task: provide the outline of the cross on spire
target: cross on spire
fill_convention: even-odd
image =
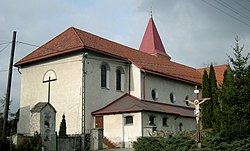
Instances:
[[[151,19],[153,14],[152,10],[152,7],[151,5],[150,15]]]

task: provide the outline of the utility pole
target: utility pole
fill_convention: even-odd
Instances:
[[[17,35],[16,31],[13,31],[12,44],[10,57],[9,66],[8,77],[7,88],[5,100],[4,116],[3,127],[2,138],[5,139],[6,137],[7,126],[8,120],[8,116],[10,100],[11,87],[12,77],[12,73],[14,57],[14,53],[16,40],[16,33]]]

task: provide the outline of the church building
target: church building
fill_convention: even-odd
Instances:
[[[36,121],[32,118],[39,104],[47,104],[57,113],[51,116],[47,113],[43,113],[47,117],[55,117],[55,131],[59,131],[62,114],[66,116],[67,135],[90,133],[90,129],[99,128],[103,129],[103,136],[112,142],[118,147],[132,147],[132,143],[137,137],[148,136],[154,131],[164,130],[177,131],[194,130],[196,122],[193,112],[193,106],[183,101],[183,100],[195,98],[194,91],[196,85],[201,91],[202,76],[202,72],[197,69],[172,61],[170,56],[164,47],[152,16],[149,21],[140,46],[139,50],[128,47],[76,28],[71,27],[17,62],[15,66],[21,69],[21,86],[20,109],[20,115],[17,133],[30,136],[34,134],[34,129],[31,125]],[[54,122],[48,119],[44,126],[50,126]]]

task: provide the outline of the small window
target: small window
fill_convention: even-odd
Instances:
[[[163,124],[164,127],[168,127],[168,118],[164,117],[162,120]]]
[[[133,116],[126,116],[125,119],[125,124],[133,124]]]
[[[50,128],[50,123],[51,117],[48,115],[47,114],[44,118],[44,127],[46,128]]]
[[[179,125],[179,131],[183,131],[183,124],[181,122]]]
[[[156,101],[158,100],[158,91],[155,89],[154,88],[151,92],[152,99]]]
[[[170,93],[170,101],[173,103],[177,102],[176,101],[176,99],[174,93],[172,93],[174,92]]]
[[[150,116],[149,119],[149,125],[155,125],[155,121],[153,120],[155,120],[155,116]]]
[[[190,103],[187,101],[186,101],[186,105],[189,106],[190,106]],[[186,95],[185,100],[189,100],[188,99],[190,98],[187,96]]]

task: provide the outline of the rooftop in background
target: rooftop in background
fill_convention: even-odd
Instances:
[[[228,66],[229,65],[226,64],[222,65],[214,66],[215,74],[217,82],[218,88],[221,88],[223,82],[223,78],[224,72],[228,67]],[[203,75],[205,69],[209,75],[210,69],[210,67],[206,67],[208,68],[204,68],[196,69]]]

